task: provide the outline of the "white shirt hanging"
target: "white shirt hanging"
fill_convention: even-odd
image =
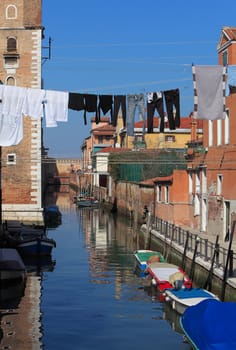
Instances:
[[[57,122],[67,122],[68,120],[68,107],[69,93],[60,91],[46,90],[45,99],[44,109],[46,122],[46,127],[55,127],[57,126]]]

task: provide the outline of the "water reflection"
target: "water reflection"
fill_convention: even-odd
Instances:
[[[162,346],[165,340],[159,328],[164,329],[163,334],[167,334],[166,325],[170,325],[173,332],[180,333],[178,320],[175,313],[160,301],[155,287],[145,282],[143,278],[135,274],[134,267],[135,261],[133,251],[143,248],[143,239],[138,227],[132,226],[127,218],[115,216],[108,212],[98,209],[78,209],[63,197],[59,203],[63,216],[62,224],[58,228],[50,230],[57,242],[55,253],[56,259],[29,260],[25,261],[28,273],[25,287],[15,300],[15,304],[6,304],[1,309],[1,335],[0,348],[17,350],[50,349],[111,349],[132,348],[140,333],[141,339],[135,349],[140,349],[147,345],[146,336],[149,340],[149,345],[160,336],[160,349],[190,349],[180,340],[176,341],[170,334],[168,341],[173,344],[182,344],[174,347]]]
[[[41,316],[40,308],[41,288],[41,278],[28,276],[25,284],[24,295],[20,299],[18,305],[10,304],[12,303],[5,304],[5,308],[1,308],[1,336],[2,336],[0,344],[2,349],[12,349],[17,350],[22,349],[26,350],[31,349],[41,349],[41,342],[40,340],[42,336],[41,329],[41,324],[40,320]],[[19,295],[14,299],[17,300],[21,296]],[[22,293],[21,288],[17,292]]]
[[[42,318],[41,308],[42,286],[43,273],[53,271],[55,263],[51,256],[46,256],[44,257],[27,257],[23,258],[27,271],[27,276],[26,281],[17,284],[15,283],[5,288],[0,288],[0,299],[1,333],[1,339],[0,341],[1,349],[25,350],[40,349],[42,348],[42,326],[41,322]]]

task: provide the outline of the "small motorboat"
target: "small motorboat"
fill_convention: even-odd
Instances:
[[[180,318],[180,323],[183,331],[189,341],[195,350],[227,350],[236,349],[236,334],[235,330],[236,326],[235,320],[236,310],[236,302],[223,302],[213,298],[211,299],[207,299],[193,306],[188,307]]]
[[[165,292],[165,301],[166,301],[171,305],[172,309],[179,313],[179,314],[183,314],[187,307],[189,307],[197,304],[204,300],[209,299],[215,299],[219,300],[219,298],[214,294],[204,289],[200,288],[182,288],[180,289],[167,289]]]
[[[155,263],[152,263],[147,265],[147,271],[152,278],[152,282],[156,285],[158,290],[161,292],[165,291],[167,289],[171,289],[174,287],[177,289],[184,287],[187,288],[191,288],[192,286],[192,281],[182,269],[176,265],[165,262],[159,262]]]
[[[153,261],[164,262],[165,260],[163,256],[160,252],[151,250],[146,250],[142,249],[134,252],[134,255],[136,260],[137,266],[140,270],[144,272],[147,268],[148,263],[155,262]]]

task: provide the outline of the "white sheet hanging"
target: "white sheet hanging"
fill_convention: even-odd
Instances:
[[[23,127],[22,108],[25,101],[26,95],[26,88],[22,88],[11,86],[4,85],[0,85],[0,101],[1,99],[0,106],[0,146],[10,146],[19,144],[23,137]]]
[[[226,71],[226,67],[218,65],[219,66],[193,66],[192,69],[193,74],[194,94],[194,117],[197,119],[205,119],[209,120],[224,119],[225,117],[225,91]]]
[[[43,116],[43,100],[44,102],[46,92],[42,89],[31,88],[27,88],[26,94],[26,98],[23,107],[23,113],[25,116],[29,116],[35,118],[42,118]]]

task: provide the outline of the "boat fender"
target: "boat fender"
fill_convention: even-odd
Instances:
[[[153,277],[152,281],[152,285],[156,285],[157,284],[155,279]]]

